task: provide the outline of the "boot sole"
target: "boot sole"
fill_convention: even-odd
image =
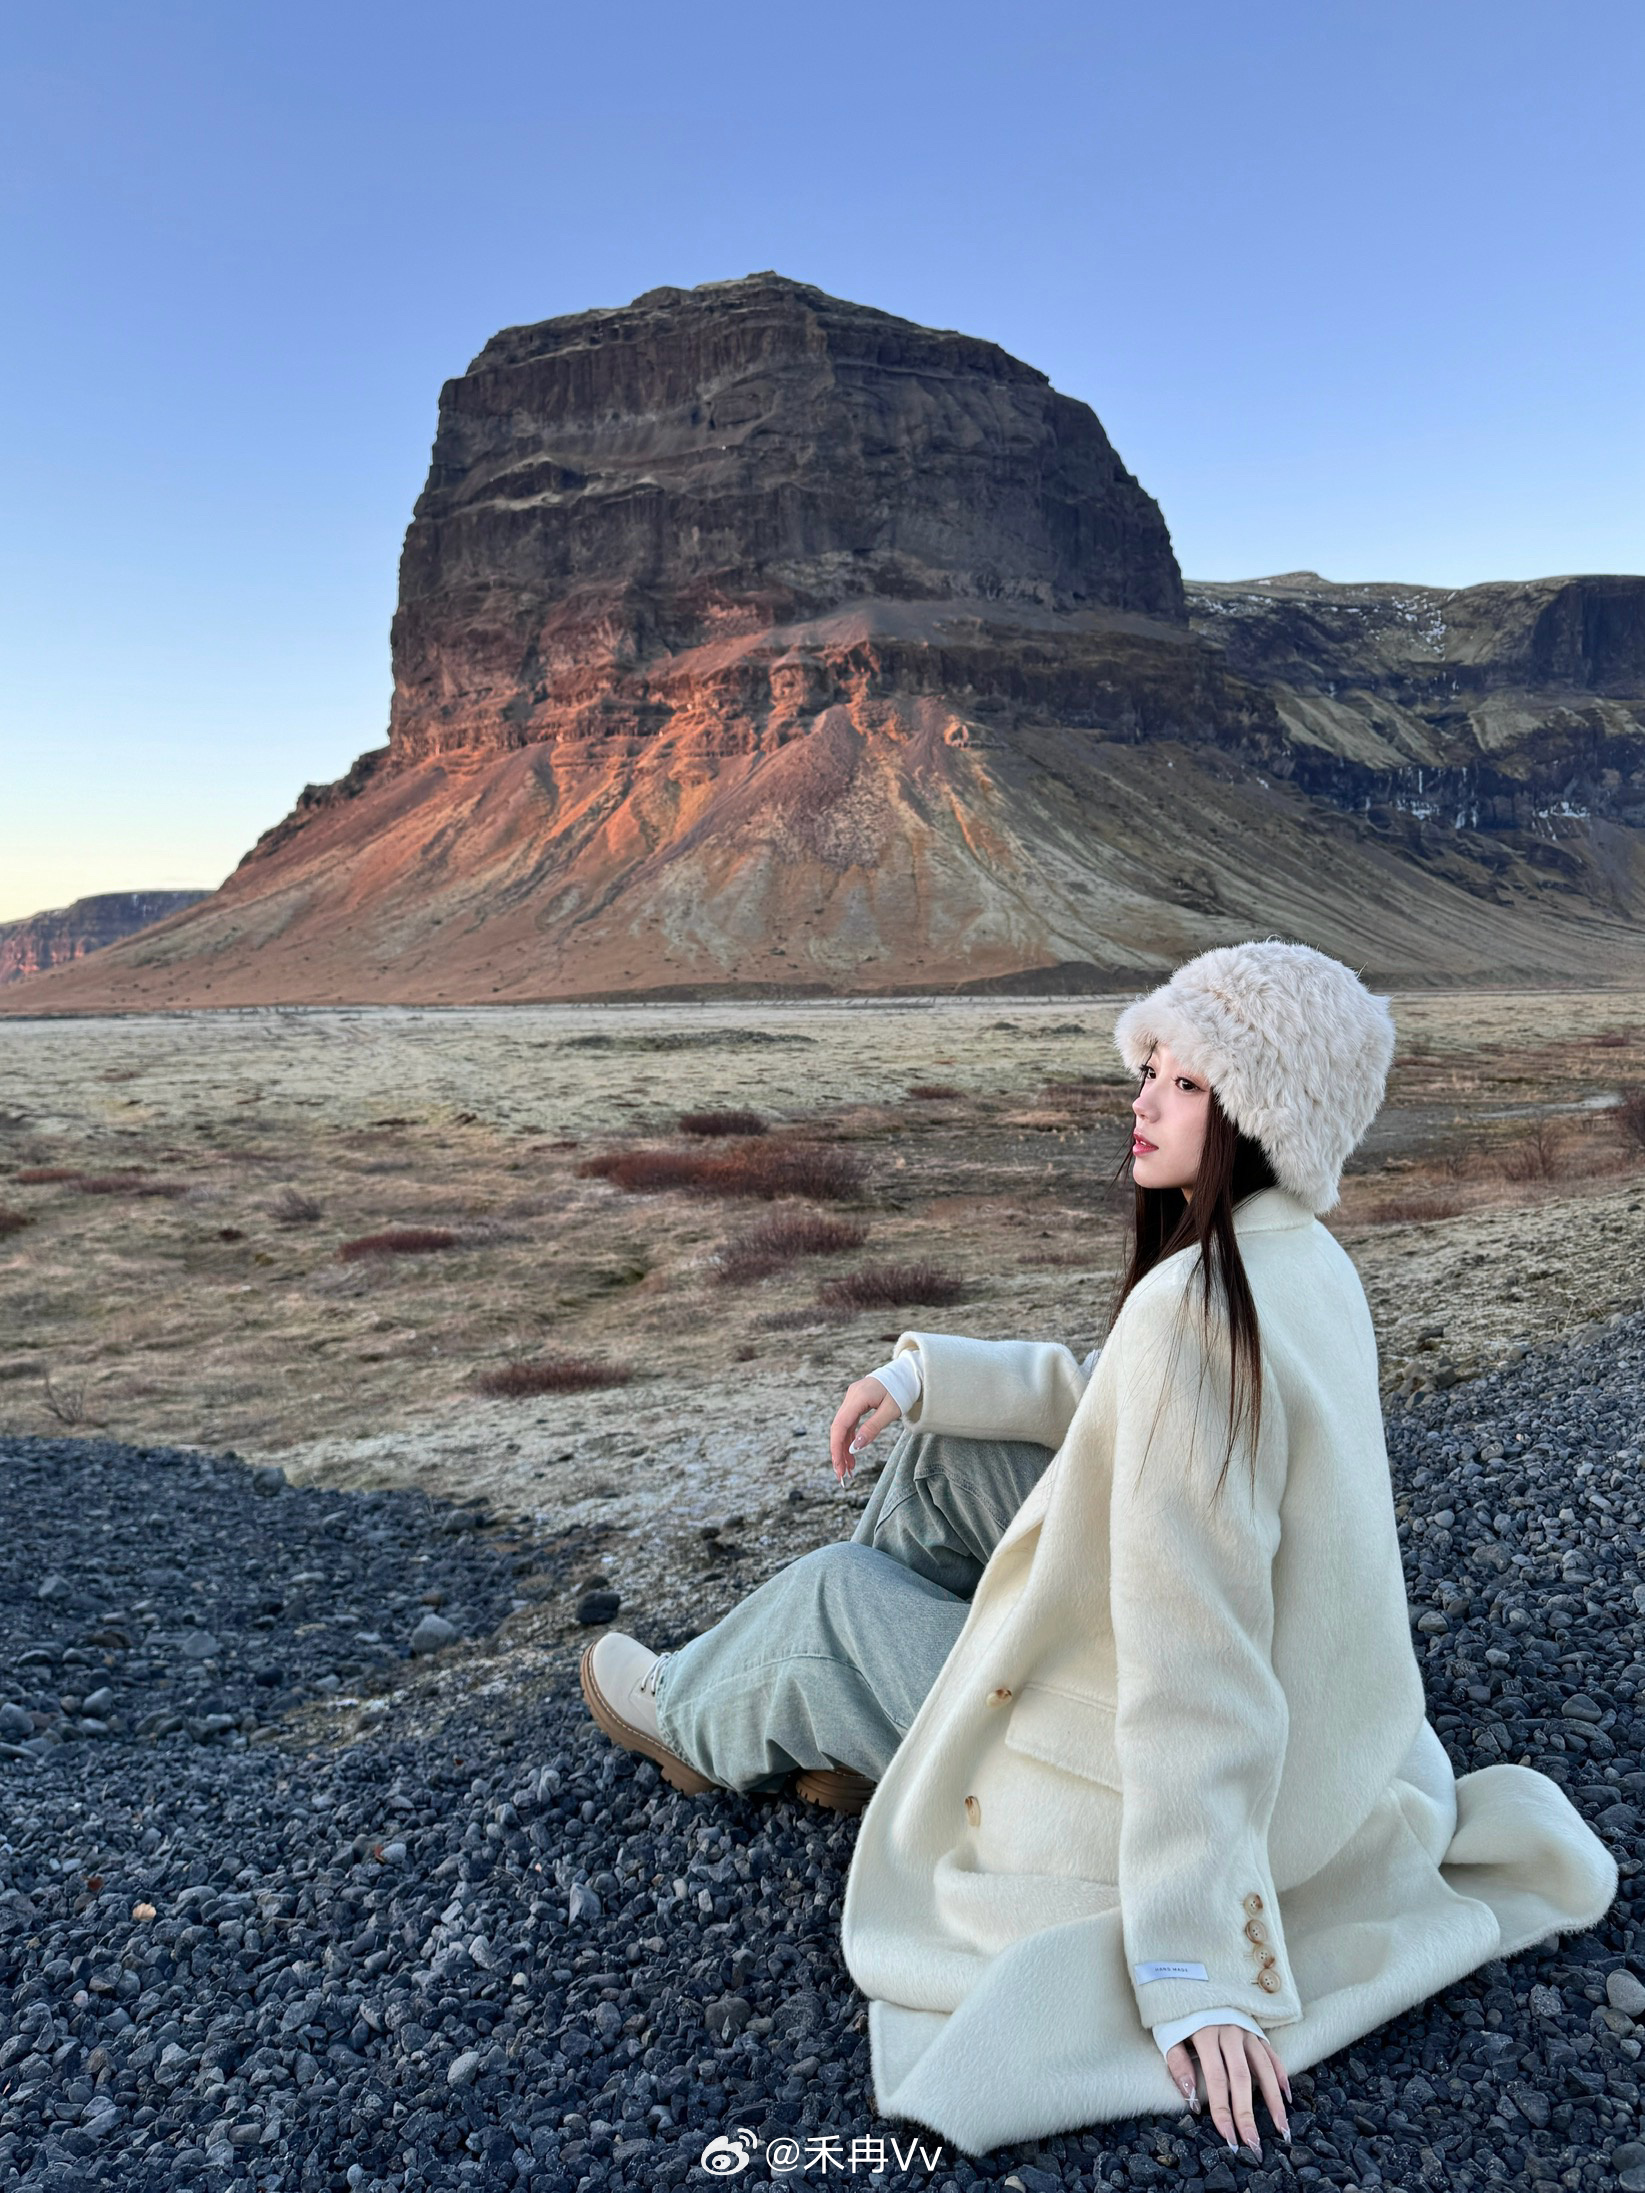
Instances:
[[[795,1776],[794,1793],[805,1801],[848,1815],[859,1814],[864,1811],[877,1783],[851,1770],[806,1770]]]
[[[594,1645],[592,1641],[583,1651],[579,1665],[579,1682],[587,1708],[600,1729],[621,1748],[643,1754],[657,1765],[664,1780],[684,1794],[695,1795],[722,1787],[699,1773],[660,1741],[625,1720],[604,1696],[593,1679],[590,1662]]]

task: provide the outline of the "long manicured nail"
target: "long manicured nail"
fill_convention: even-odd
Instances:
[[[1190,2077],[1185,2075],[1179,2078],[1179,2087],[1186,2098],[1192,2099],[1195,2093],[1194,2082]]]

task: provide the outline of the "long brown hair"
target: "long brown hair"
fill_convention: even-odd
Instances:
[[[1230,1408],[1228,1438],[1215,1491],[1221,1492],[1242,1418],[1249,1426],[1254,1490],[1256,1444],[1260,1435],[1262,1360],[1257,1312],[1233,1227],[1233,1206],[1247,1195],[1278,1182],[1262,1145],[1238,1129],[1220,1104],[1215,1089],[1208,1089],[1208,1112],[1204,1142],[1190,1201],[1179,1188],[1158,1189],[1136,1184],[1131,1252],[1107,1321],[1109,1331],[1133,1288],[1161,1259],[1197,1243],[1201,1322],[1209,1329],[1215,1293],[1226,1316],[1230,1345]],[[1128,1148],[1111,1177],[1117,1182],[1130,1158]]]

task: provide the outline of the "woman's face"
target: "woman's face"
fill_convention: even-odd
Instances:
[[[1168,1046],[1156,1044],[1141,1070],[1139,1091],[1133,1101],[1133,1178],[1138,1185],[1149,1189],[1191,1188],[1198,1171],[1209,1111],[1209,1084],[1179,1068]]]

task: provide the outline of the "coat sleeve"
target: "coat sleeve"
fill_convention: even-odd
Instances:
[[[1286,1755],[1289,1707],[1272,1665],[1274,1568],[1288,1448],[1282,1406],[1265,1366],[1260,1444],[1254,1454],[1243,1423],[1220,1492],[1215,1490],[1229,1427],[1229,1344],[1215,1295],[1209,1336],[1202,1325],[1197,1279],[1189,1293],[1181,1275],[1134,1290],[1108,1340],[1117,1392],[1111,1510],[1111,1600],[1116,1663],[1115,1741],[1123,1798],[1118,1879],[1126,1959],[1142,2023],[1150,2028],[1206,2006],[1235,2006],[1267,2029],[1296,2022],[1301,2015],[1268,1855],[1268,1829]]]
[[[892,1360],[911,1349],[919,1353],[920,1393],[904,1420],[916,1429],[968,1436],[1035,1441],[1055,1449],[1061,1446],[1096,1363],[1095,1349],[1082,1362],[1062,1343],[1012,1340],[993,1341],[953,1335],[906,1332],[899,1335]]]

